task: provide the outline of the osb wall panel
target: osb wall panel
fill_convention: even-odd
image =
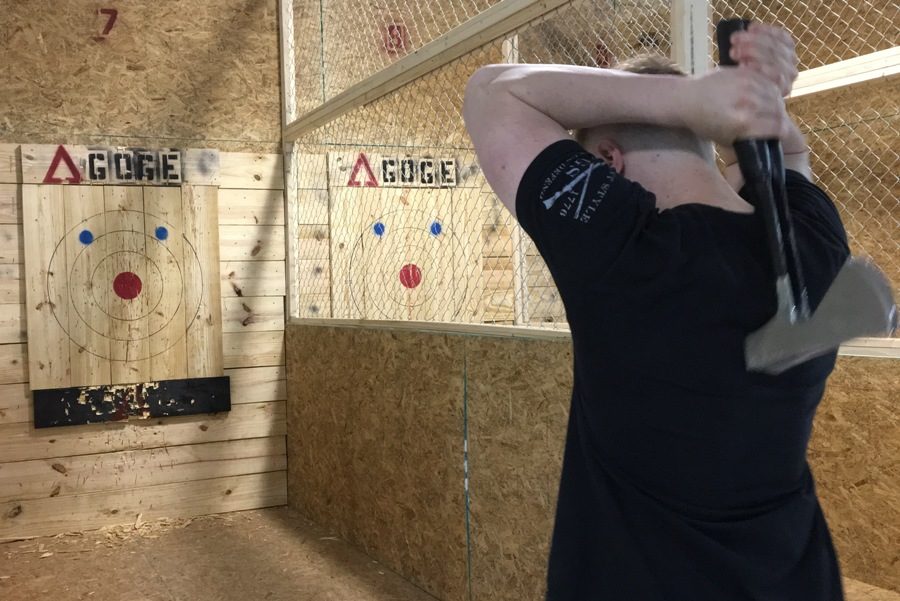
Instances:
[[[472,560],[472,598],[480,600],[537,600],[543,598],[546,574],[545,569],[553,523],[572,384],[572,350],[569,341],[468,338],[466,343]]]
[[[809,456],[816,477],[818,490],[846,576],[885,588],[900,591],[900,449],[900,360],[842,357],[829,383],[828,390],[818,413]]]
[[[900,287],[900,180],[897,175],[900,164],[900,101],[895,80],[882,80],[833,90],[818,94],[801,97],[791,102],[790,109],[807,135],[811,150],[813,171],[818,183],[832,196],[839,208],[854,251],[871,257],[885,270],[896,289]]]
[[[433,583],[464,570],[465,532],[459,469],[462,459],[459,413],[465,396],[469,477],[471,599],[498,601],[542,600],[571,388],[572,346],[566,341],[515,339],[293,325],[288,328],[289,382],[289,503],[335,530],[420,583],[423,573],[441,575]],[[896,568],[900,550],[900,475],[895,459],[900,453],[900,417],[895,406],[900,393],[900,372],[894,359],[840,358],[817,418],[809,456],[846,576],[900,592]],[[390,552],[398,548],[408,554],[413,547],[431,562],[425,570],[396,560]],[[456,575],[450,588],[427,588],[441,599],[456,599],[464,592]]]
[[[592,66],[606,66],[640,53],[654,53],[669,56],[671,44],[669,2],[606,2],[594,0],[576,0],[543,22],[525,28],[519,33],[518,48],[522,63],[559,63]]]
[[[35,0],[27,2],[5,2],[0,17],[0,89],[0,139],[47,143],[114,143],[124,145],[149,145],[198,146],[198,140],[221,150],[278,151],[280,112],[276,0],[172,0],[165,2],[102,2],[98,0]],[[102,33],[110,18],[97,9],[117,9],[117,19],[107,34]]]
[[[891,48],[900,36],[900,6],[893,0],[832,0],[825,2],[813,0],[713,0],[711,4],[713,8],[714,22],[721,18],[744,17],[769,23],[776,23],[788,29],[797,40],[797,47],[801,70],[816,67],[880,50]]]
[[[326,97],[330,98],[358,82],[384,68],[476,15],[499,0],[473,0],[445,2],[428,2],[404,0],[387,3],[376,3],[357,0],[329,0],[322,27],[324,39],[325,89]]]
[[[466,594],[466,541],[463,478],[463,339],[444,335],[423,336],[415,333],[320,327],[289,326],[287,337],[289,392],[289,504],[323,526],[330,528],[436,596],[448,601],[462,601]]]
[[[502,62],[501,43],[494,43],[458,59],[375,101],[345,114],[326,126],[300,139],[305,144],[328,142],[372,147],[381,145],[411,147],[468,148],[471,144],[462,119],[462,101],[466,83],[473,72],[484,65]]]

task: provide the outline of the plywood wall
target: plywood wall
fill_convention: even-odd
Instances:
[[[640,1],[617,2],[590,0],[575,0],[548,19],[524,30],[519,34],[518,49],[523,63],[556,63],[592,66],[606,66],[641,53],[655,53],[669,56],[671,46],[670,29],[670,2]]]
[[[897,4],[891,0],[843,0],[824,2],[808,0],[712,0],[713,23],[722,18],[744,17],[769,23],[777,23],[788,29],[796,39],[801,71],[892,47],[898,42]]]
[[[172,147],[215,147],[223,150],[279,152],[280,103],[276,0],[177,0],[165,2],[132,2],[88,0],[38,0],[27,2],[5,2],[0,20],[0,56],[0,82],[4,91],[0,99],[0,140],[36,143],[84,143],[159,146],[162,140]],[[98,10],[118,11],[111,29],[103,33],[112,15]]]
[[[900,466],[896,460],[900,455],[900,412],[896,403],[900,396],[900,360],[843,356],[839,361],[818,414],[808,456],[817,480],[818,492],[838,549],[839,556],[848,576],[884,588],[900,592],[900,572],[897,568],[897,558],[900,554]]]
[[[294,0],[295,26],[294,42],[298,63],[298,105],[301,111],[308,110],[382,69],[473,17],[500,0],[470,0],[466,2],[405,2],[373,3],[354,0],[330,0],[323,13],[321,3]]]
[[[380,332],[322,327],[302,328],[289,326],[289,364],[291,388],[289,503],[314,521],[333,531],[443,601],[466,600],[466,542],[463,455],[463,340],[459,337]]]
[[[541,339],[518,332],[516,337],[479,336],[384,328],[342,327],[295,323],[288,326],[288,412],[289,504],[340,533],[438,597],[452,601],[463,598],[467,587],[476,601],[542,600],[572,383],[572,347],[564,334],[548,332]],[[894,561],[900,550],[896,528],[900,490],[895,458],[900,447],[900,417],[895,400],[900,394],[897,360],[841,357],[817,417],[809,457],[845,576],[900,592]],[[467,510],[469,547],[465,544]]]
[[[276,0],[177,0],[160,3],[41,0],[5,3],[0,15],[0,188],[0,539],[47,534],[165,516],[186,516],[282,504],[286,501],[285,450],[285,378],[284,353],[285,235],[280,147],[280,106]],[[17,145],[36,143],[219,149],[221,153],[218,212],[220,302],[222,315],[222,355],[226,375],[231,377],[233,410],[227,414],[161,419],[139,423],[80,426],[36,431],[33,427],[25,333],[22,244],[22,212]],[[117,9],[116,23],[104,34],[110,15],[99,9]]]
[[[850,239],[853,252],[871,257],[886,272],[895,289],[900,288],[900,179],[896,176],[900,165],[900,102],[895,78],[874,81],[798,98],[790,102],[790,109],[807,136],[811,151],[813,172],[818,184],[825,189],[837,204]]]

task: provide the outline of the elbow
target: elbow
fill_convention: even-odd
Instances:
[[[477,70],[470,76],[465,89],[463,100],[463,119],[469,125],[475,116],[481,113],[498,91],[497,81],[499,76],[514,68],[514,65],[495,64],[482,67]]]

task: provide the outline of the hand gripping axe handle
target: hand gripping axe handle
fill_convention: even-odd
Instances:
[[[750,188],[751,200],[764,224],[768,247],[776,278],[777,309],[775,315],[762,327],[748,335],[745,341],[745,362],[749,370],[777,374],[808,360],[832,351],[847,340],[863,336],[889,336],[898,328],[898,313],[889,282],[882,272],[871,261],[850,257],[842,266],[815,311],[811,313],[787,198],[782,148],[779,140],[738,140],[734,145],[741,171]],[[732,33],[746,29],[750,21],[743,19],[721,20],[717,26],[717,38],[720,54],[720,65],[736,65],[730,57],[730,40]]]

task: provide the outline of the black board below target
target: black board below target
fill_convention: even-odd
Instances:
[[[41,428],[128,420],[132,418],[143,419],[192,415],[229,411],[231,407],[229,376],[150,382],[126,385],[112,385],[39,390],[34,392],[34,423],[36,428]]]

